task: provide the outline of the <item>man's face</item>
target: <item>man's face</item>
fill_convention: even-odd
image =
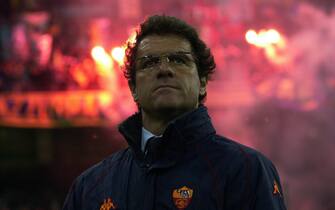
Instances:
[[[175,35],[151,35],[144,38],[139,44],[136,56],[136,86],[131,88],[134,98],[144,112],[149,113],[156,113],[174,111],[178,110],[182,112],[188,111],[198,107],[198,100],[199,94],[205,94],[206,81],[204,77],[200,82],[197,69],[195,58],[192,54],[191,44],[185,39]]]

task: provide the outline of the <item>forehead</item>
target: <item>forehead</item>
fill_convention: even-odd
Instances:
[[[141,57],[146,55],[159,54],[172,52],[183,51],[191,52],[192,51],[190,42],[186,39],[176,35],[150,35],[146,37],[139,43],[139,44],[137,52],[137,57]]]

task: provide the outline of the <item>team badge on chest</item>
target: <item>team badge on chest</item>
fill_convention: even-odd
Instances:
[[[183,210],[190,204],[193,194],[193,190],[185,186],[182,187],[178,189],[173,190],[172,194],[173,200],[174,203],[178,210]]]
[[[111,198],[108,198],[104,200],[100,208],[100,210],[115,210],[116,208],[116,206],[113,202]]]

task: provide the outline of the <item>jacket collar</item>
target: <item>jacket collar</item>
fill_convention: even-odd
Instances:
[[[162,156],[167,156],[168,160],[171,157],[177,157],[179,153],[182,153],[186,147],[190,144],[206,139],[207,136],[215,134],[215,130],[212,125],[211,120],[208,114],[206,106],[201,105],[196,109],[184,114],[174,120],[170,122],[163,134],[162,139],[162,147],[161,145],[162,150],[156,151]],[[133,152],[138,160],[144,160],[144,156],[141,150],[141,136],[142,128],[141,113],[136,113],[123,122],[119,127],[120,133],[124,136]]]

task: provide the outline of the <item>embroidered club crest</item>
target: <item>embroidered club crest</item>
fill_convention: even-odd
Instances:
[[[193,190],[185,186],[182,187],[178,189],[173,190],[172,197],[173,197],[173,201],[175,205],[178,209],[179,210],[183,210],[190,204],[193,194]]]
[[[115,203],[113,203],[111,198],[106,198],[108,199],[104,199],[104,201],[101,206],[100,209],[101,210],[114,210],[116,209],[116,205],[113,204]]]

